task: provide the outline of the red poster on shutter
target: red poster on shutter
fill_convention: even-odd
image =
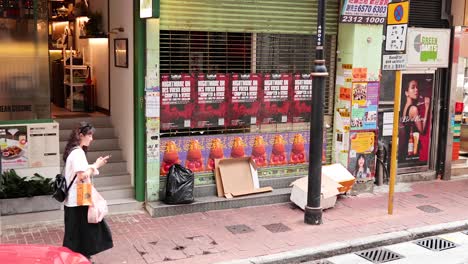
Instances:
[[[197,101],[196,111],[194,113],[194,124],[197,128],[220,127],[225,127],[225,117],[228,104],[226,100],[227,90],[229,82],[229,78],[228,75],[222,73],[214,74],[209,74],[199,73],[198,76],[196,97]]]
[[[180,74],[178,75],[161,75],[161,126],[162,130],[190,128],[194,126],[194,125],[191,119],[195,104],[194,96],[195,98],[195,79],[193,75],[189,74]]]
[[[312,79],[310,74],[301,74],[299,73],[294,75],[294,83],[292,105],[291,109],[292,115],[292,119],[294,123],[306,122],[310,122],[311,103],[312,95]]]
[[[284,123],[289,122],[289,113],[290,97],[292,85],[292,74],[274,74],[266,73],[264,77],[262,94],[261,123],[265,124]]]
[[[228,115],[229,119],[229,125],[232,126],[255,125],[259,122],[258,117],[260,105],[259,97],[262,83],[261,75],[257,74],[233,74],[231,79],[230,100],[229,111]]]

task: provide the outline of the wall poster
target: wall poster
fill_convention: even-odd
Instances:
[[[300,73],[294,75],[294,85],[292,103],[291,109],[292,119],[294,123],[306,122],[310,122],[311,105],[312,95],[312,78],[310,74],[298,74]]]
[[[399,120],[399,139],[398,160],[399,168],[403,168],[410,167],[427,165],[430,149],[430,139],[431,133],[434,77],[434,73],[402,73],[401,94],[401,104]]]
[[[233,74],[231,82],[230,102],[229,111],[229,118],[230,120],[229,125],[233,126],[256,125],[258,122],[257,118],[259,114],[260,104],[259,92],[262,88],[262,79],[260,74]]]
[[[352,93],[351,100],[352,98],[351,121],[351,130],[366,130],[377,129],[377,110],[378,106],[379,86],[379,82],[357,82],[352,84]]]
[[[194,124],[197,128],[216,127],[225,127],[225,116],[227,112],[227,106],[226,97],[229,80],[229,76],[223,73],[211,74],[198,73],[197,92],[196,98],[197,98],[196,110],[193,115],[194,119]]]
[[[0,128],[0,142],[2,170],[23,168],[27,168],[29,166],[28,159],[28,133],[27,126],[5,126]]]
[[[376,133],[373,131],[363,131],[359,132],[350,132],[350,144],[349,161],[348,170],[358,179],[373,178],[375,174],[375,143]]]
[[[166,74],[161,76],[161,129],[164,130],[188,128],[194,127],[191,121],[192,114],[195,106],[195,102],[194,98],[195,94],[194,90],[195,88],[195,78],[190,74],[170,75]]]
[[[280,123],[285,123],[289,121],[288,118],[289,113],[290,99],[292,80],[292,75],[284,73],[282,74],[277,74],[265,73],[263,80],[262,98],[261,119],[262,117],[261,123],[265,124]]]
[[[163,138],[161,140],[161,151],[160,155],[161,163],[161,175],[167,174],[171,165],[175,163],[181,164],[195,172],[208,172],[214,170],[214,159],[229,158],[237,158],[251,156],[256,163],[258,167],[269,167],[305,164],[308,162],[309,138],[309,131],[293,131],[295,132],[271,133],[233,134],[226,135],[224,134],[217,135]],[[326,148],[326,142],[323,147]]]

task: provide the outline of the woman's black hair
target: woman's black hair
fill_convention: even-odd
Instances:
[[[66,162],[66,160],[69,155],[73,149],[80,146],[80,134],[85,135],[90,135],[94,134],[95,130],[95,128],[90,124],[86,122],[80,122],[80,126],[77,128],[73,129],[71,133],[65,148],[63,156],[63,161]],[[87,154],[87,146],[83,146],[82,148]]]

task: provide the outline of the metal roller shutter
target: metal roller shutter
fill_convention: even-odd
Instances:
[[[160,30],[204,31],[213,32],[239,32],[262,33],[308,34],[312,34],[316,31],[318,0],[296,0],[294,1],[286,0],[210,0],[186,1],[176,0],[160,0]],[[337,34],[338,26],[339,8],[340,0],[327,0],[326,21],[326,34]]]
[[[448,27],[447,21],[441,19],[442,5],[442,0],[410,0],[409,25],[411,27],[437,28],[444,28]]]

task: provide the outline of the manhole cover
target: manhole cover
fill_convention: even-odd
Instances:
[[[373,263],[382,263],[395,260],[404,258],[403,256],[384,248],[378,248],[376,249],[372,249],[359,252],[355,253],[355,254],[368,260],[372,262]]]
[[[427,249],[435,251],[440,251],[449,249],[457,247],[458,246],[454,243],[450,241],[440,238],[437,237],[433,238],[428,238],[419,240],[414,242],[416,244]]]
[[[233,225],[231,226],[225,226],[231,233],[236,234],[240,234],[252,232],[254,231],[253,229],[246,225]]]
[[[413,197],[422,198],[428,198],[428,197],[422,194],[416,194],[412,196],[415,196]]]
[[[289,227],[281,223],[276,223],[274,224],[264,225],[265,228],[271,232],[274,233],[286,232],[292,230]]]
[[[436,207],[429,205],[421,205],[423,206],[418,206],[417,208],[427,213],[435,213],[442,212],[442,210]]]

